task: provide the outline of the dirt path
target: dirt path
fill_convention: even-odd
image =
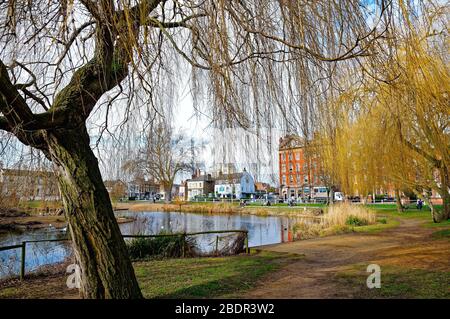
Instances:
[[[258,287],[250,291],[243,297],[250,298],[356,298],[355,291],[338,285],[334,277],[337,272],[344,270],[353,265],[360,263],[367,265],[374,263],[378,264],[382,267],[386,265],[406,265],[411,268],[434,269],[450,270],[450,241],[432,241],[431,234],[433,229],[422,227],[423,221],[410,219],[402,219],[399,226],[374,234],[355,233],[267,246],[260,248],[264,250],[302,254],[306,255],[304,259],[288,266],[264,279]]]

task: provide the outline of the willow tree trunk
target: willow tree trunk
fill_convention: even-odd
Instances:
[[[441,183],[439,191],[441,197],[443,202],[442,215],[442,220],[446,220],[450,219],[450,195],[449,191],[450,187],[450,174],[446,166],[443,166],[440,170]]]
[[[76,259],[81,271],[81,286],[80,293],[83,298],[143,298],[141,294],[125,244],[113,212],[111,203],[100,173],[97,159],[91,149],[89,137],[85,125],[77,130],[48,133],[46,137],[49,148],[49,155],[58,168],[58,180],[75,253]]]
[[[436,223],[440,222],[440,218],[434,207],[434,206],[431,200],[428,196],[424,196],[423,199],[426,204],[430,209],[432,219],[434,223]]]
[[[402,203],[401,200],[401,195],[399,189],[395,189],[396,204],[397,210],[400,213],[404,212],[404,208]]]

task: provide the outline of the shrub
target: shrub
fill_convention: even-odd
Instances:
[[[364,222],[363,226],[364,225],[372,224],[376,223],[376,214],[371,211],[367,208],[360,205],[344,203],[345,204],[340,204],[329,207],[328,212],[324,217],[328,225],[348,225],[349,216],[354,221],[358,220]]]
[[[182,235],[178,236],[150,237],[143,237],[135,238],[128,242],[127,245],[128,251],[131,259],[141,259],[151,257],[181,257],[183,254],[183,247],[185,252],[185,256],[191,255],[194,245],[193,240],[190,238],[183,239]],[[164,233],[160,234],[164,236]]]
[[[359,205],[343,203],[342,204],[333,205],[328,208],[327,213],[321,216],[319,223],[304,222],[302,221],[295,225],[294,229],[295,237],[298,239],[304,239],[335,234],[345,233],[351,231],[353,226],[362,226],[376,223],[376,214],[363,206]]]
[[[368,225],[368,221],[364,219],[355,216],[349,215],[351,216],[348,216],[346,221],[346,225],[355,226],[361,226]]]

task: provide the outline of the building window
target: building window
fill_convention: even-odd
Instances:
[[[293,170],[293,164],[290,164],[289,167],[290,172],[294,171]]]
[[[289,152],[289,160],[292,161],[293,157],[292,151],[290,154]]]
[[[282,172],[285,172],[286,170],[286,164],[282,164]]]
[[[285,161],[286,159],[286,154],[283,152],[281,155],[282,161]]]
[[[296,165],[296,171],[299,172],[300,170],[300,165],[298,162]]]
[[[290,183],[293,183],[293,176],[291,173],[289,176]]]
[[[283,175],[282,178],[282,183],[285,184],[286,184],[286,176]]]

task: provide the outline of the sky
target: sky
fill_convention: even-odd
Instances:
[[[278,176],[278,165],[277,161],[278,155],[276,142],[282,134],[275,129],[272,138],[272,143],[275,147],[270,151],[265,147],[261,147],[259,150],[260,159],[256,158],[255,154],[256,150],[256,136],[242,129],[217,130],[209,125],[211,120],[209,116],[194,108],[192,96],[190,92],[189,83],[190,79],[185,79],[183,85],[180,86],[178,103],[174,111],[174,127],[196,141],[203,142],[205,146],[200,153],[198,162],[203,162],[206,173],[212,173],[217,169],[217,165],[223,163],[235,163],[237,171],[241,171],[245,168],[259,181],[275,184],[274,176]],[[177,183],[190,176],[184,174],[177,177]],[[259,142],[264,145],[264,140]]]

